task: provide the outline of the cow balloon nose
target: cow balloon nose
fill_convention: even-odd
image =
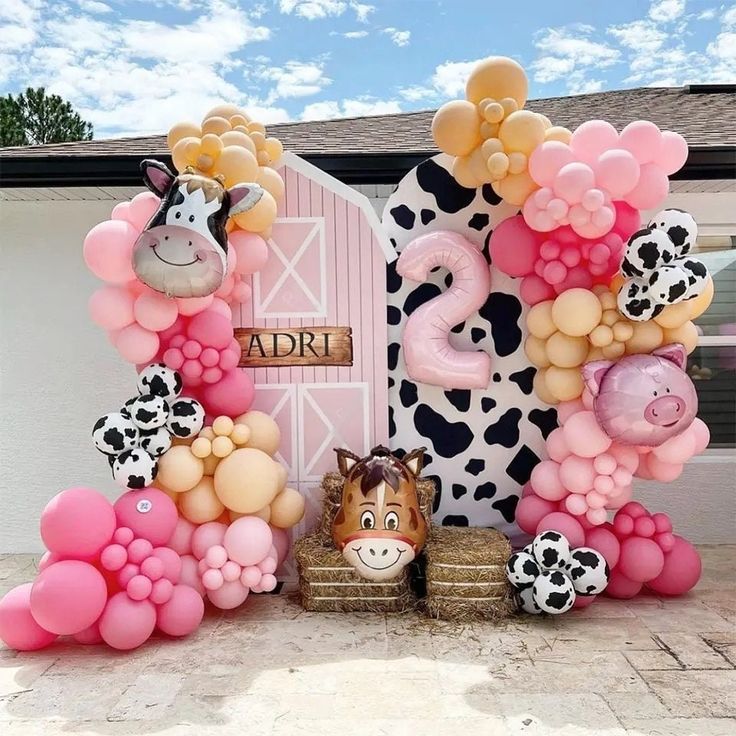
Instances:
[[[665,426],[673,424],[681,418],[685,410],[685,402],[680,398],[676,396],[663,396],[654,400],[646,407],[644,415],[646,420],[653,425],[661,426]]]

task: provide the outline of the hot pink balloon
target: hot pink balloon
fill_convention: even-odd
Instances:
[[[602,120],[590,120],[580,125],[572,134],[570,148],[579,159],[592,165],[604,151],[618,147],[619,143],[619,134],[611,124]]]
[[[88,628],[74,634],[73,636],[74,640],[83,645],[93,645],[101,643],[103,640],[100,634],[98,624],[94,623]]]
[[[515,519],[517,524],[521,530],[529,534],[535,534],[538,526],[544,517],[554,512],[557,508],[557,504],[551,501],[548,501],[534,494],[522,497],[518,503],[515,514]]]
[[[255,565],[266,557],[272,545],[273,537],[269,525],[259,517],[245,516],[233,521],[224,534],[223,545],[227,550],[229,558],[244,566]]]
[[[196,590],[200,596],[204,596],[206,592],[201,580],[201,575],[198,568],[199,562],[193,555],[183,555],[181,558],[181,572],[179,582]]]
[[[251,407],[255,392],[252,380],[244,371],[237,368],[224,374],[218,383],[203,385],[199,398],[207,413],[214,416],[224,415],[234,418],[247,411]]]
[[[162,563],[162,573],[163,577],[174,583],[180,582],[181,571],[182,567],[181,556],[168,546],[160,546],[153,549],[152,557]],[[150,564],[153,560],[149,558],[142,566],[142,571],[146,574],[148,574],[145,567],[146,563]]]
[[[535,274],[524,277],[520,287],[520,295],[523,301],[531,306],[543,301],[554,298],[556,294],[555,289],[545,280]]]
[[[585,545],[594,549],[602,554],[606,561],[610,569],[615,568],[618,562],[620,554],[620,544],[614,533],[608,529],[601,526],[597,526],[587,531],[585,539]]]
[[[577,519],[567,513],[557,511],[547,515],[541,520],[536,529],[536,535],[546,531],[556,531],[565,536],[569,543],[571,548],[582,547],[585,543],[585,531]]]
[[[190,339],[195,340],[201,344],[220,350],[227,348],[233,337],[233,328],[231,322],[221,315],[213,310],[208,309],[192,317],[187,329],[187,334]]]
[[[240,230],[236,230],[229,235],[228,244],[235,252],[237,257],[235,269],[236,273],[245,275],[254,273],[262,269],[269,257],[269,247],[265,240],[258,235]]]
[[[135,323],[123,328],[117,335],[114,342],[115,346],[123,359],[134,364],[140,364],[147,363],[153,360],[159,351],[159,338],[157,334]]]
[[[150,291],[137,296],[134,306],[134,314],[137,321],[142,327],[155,332],[160,332],[172,326],[178,317],[179,311],[176,301],[156,292]]]
[[[170,600],[158,607],[156,623],[159,629],[170,636],[185,636],[195,631],[201,622],[204,614],[204,603],[202,598],[194,588],[181,584],[175,585]]]
[[[664,557],[664,565],[659,575],[655,578],[648,581],[647,586],[654,591],[662,595],[680,595],[690,591],[697,583],[703,570],[700,556],[696,549],[686,539],[674,534],[674,546]]]
[[[638,209],[655,209],[664,201],[669,191],[669,180],[661,167],[654,163],[645,163],[640,168],[640,176],[637,185],[627,193],[624,199],[630,205]]]
[[[130,223],[124,220],[108,220],[97,225],[90,230],[85,239],[83,249],[84,260],[90,270],[100,279],[115,284],[123,284],[136,278],[132,265],[132,250],[139,233]]]
[[[230,322],[232,321],[232,310],[228,303],[220,298],[216,297],[208,309],[210,311],[216,313],[222,316]]]
[[[521,215],[516,215],[501,222],[492,232],[489,245],[491,258],[494,266],[511,277],[521,277],[533,272],[536,261],[539,256],[539,244],[538,237],[528,226]]]
[[[609,581],[605,591],[608,596],[618,599],[630,599],[636,596],[641,590],[644,585],[640,582],[634,581],[628,578],[617,568],[611,570]]]
[[[245,586],[239,581],[225,582],[221,587],[216,590],[211,590],[207,592],[208,599],[217,607],[224,610],[236,608],[244,602],[248,596],[249,592],[249,588]]]
[[[95,567],[88,563],[74,560],[65,560],[50,566],[40,573],[33,584],[30,597],[32,615],[39,625],[48,631],[61,635],[73,634],[92,625],[103,611],[107,598],[107,587],[104,577]]]
[[[21,651],[35,651],[48,646],[56,640],[57,635],[46,630],[37,623],[32,614],[30,600],[33,583],[26,583],[10,590],[0,601],[0,638],[9,648]]]
[[[573,604],[573,609],[579,610],[586,608],[594,602],[597,597],[596,595],[576,595],[575,600]]]
[[[104,641],[110,646],[116,649],[123,650],[135,649],[149,639],[156,625],[156,608],[149,600],[133,601],[124,591],[114,595],[108,602],[100,619],[99,624],[100,633]]]
[[[641,583],[654,579],[661,573],[664,565],[664,556],[661,549],[653,540],[640,537],[629,537],[621,543],[620,555],[617,568],[625,576],[630,580]]]
[[[623,241],[627,241],[632,234],[641,228],[641,216],[638,210],[623,201],[612,202],[616,212],[616,219],[612,231],[623,239]]]
[[[136,537],[146,540],[155,546],[163,545],[167,543],[173,534],[177,524],[178,515],[175,503],[167,494],[157,488],[147,488],[139,490],[131,490],[121,495],[114,505],[114,509],[119,525],[132,529]]]
[[[126,286],[104,286],[93,293],[88,303],[88,307],[91,318],[94,323],[106,330],[119,330],[133,323],[135,319],[133,310],[134,298]]]
[[[529,159],[529,173],[536,183],[542,186],[551,187],[558,171],[567,164],[575,161],[575,155],[572,150],[567,144],[557,141],[547,141],[533,151]]]
[[[640,166],[633,154],[626,150],[616,148],[603,152],[594,167],[597,185],[606,189],[613,198],[621,198],[633,189],[638,182],[640,173]]]
[[[490,291],[490,270],[480,251],[461,235],[447,231],[429,232],[416,238],[402,252],[397,263],[397,271],[402,277],[419,282],[425,281],[431,269],[440,266],[449,270],[453,278],[452,284],[446,292],[417,308],[406,323],[402,344],[408,373],[414,380],[451,389],[487,388],[490,380],[491,360],[486,352],[457,351],[449,342],[450,330],[483,306]]]
[[[195,524],[180,516],[177,520],[176,527],[171,537],[168,542],[168,546],[181,555],[191,554],[192,537],[196,528]]]
[[[661,135],[661,143],[654,162],[660,167],[666,175],[671,175],[678,171],[686,162],[688,155],[688,146],[686,141],[680,134],[670,131],[663,131]]]

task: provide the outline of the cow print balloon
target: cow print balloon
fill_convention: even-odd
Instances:
[[[122,408],[120,409],[120,413],[124,416],[130,419],[131,417],[131,409],[133,404],[138,397],[133,397],[126,401]]]
[[[152,430],[165,425],[169,416],[169,408],[166,402],[162,397],[153,395],[145,395],[137,398],[130,407],[131,417],[132,421],[141,429],[146,430]]]
[[[170,407],[170,412],[166,426],[173,435],[179,438],[188,438],[193,436],[201,430],[204,424],[205,414],[203,407],[198,401],[190,398],[182,398],[172,403]]]
[[[93,428],[92,434],[94,445],[99,451],[109,455],[116,455],[136,447],[139,439],[139,430],[131,420],[120,412],[111,412],[98,419]]]
[[[541,572],[540,568],[533,556],[524,552],[520,552],[511,555],[507,561],[506,566],[506,574],[507,578],[512,585],[518,589],[531,587]]]
[[[696,221],[691,214],[683,210],[673,208],[662,210],[648,224],[648,228],[656,228],[665,232],[675,247],[677,257],[684,256],[695,246],[698,230]]]
[[[582,595],[596,595],[602,592],[607,586],[610,575],[609,568],[604,557],[597,551],[587,547],[581,547],[571,551],[570,561],[567,566],[566,571],[572,582],[576,592]]]
[[[149,365],[142,370],[138,377],[137,384],[138,392],[142,395],[152,395],[161,397],[171,402],[180,395],[183,387],[182,379],[179,373],[162,363],[157,363]]]
[[[568,541],[561,533],[554,531],[547,531],[540,534],[534,539],[533,544],[534,557],[544,569],[564,569],[570,560],[570,547]]]
[[[628,241],[621,267],[621,271],[625,276],[634,277],[648,277],[652,271],[662,265],[672,262],[676,256],[676,251],[674,245],[665,231],[655,229],[645,228],[633,234]]]
[[[532,595],[535,603],[543,612],[554,614],[562,614],[572,608],[575,600],[575,592],[571,580],[560,570],[544,570],[534,583],[532,589]]]
[[[172,443],[171,434],[166,426],[147,431],[141,430],[140,435],[139,447],[140,447],[154,457],[159,457],[171,447]]]
[[[157,476],[158,466],[156,459],[142,449],[138,448],[122,453],[116,457],[112,469],[113,477],[118,484],[129,489],[139,489],[149,486]]]
[[[535,615],[539,615],[543,613],[542,609],[537,604],[534,598],[532,586],[515,591],[515,594],[518,606],[525,612]]]

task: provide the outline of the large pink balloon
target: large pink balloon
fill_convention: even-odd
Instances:
[[[83,249],[83,255],[88,268],[100,279],[116,284],[123,284],[136,278],[132,265],[132,250],[139,233],[130,223],[124,220],[109,220],[98,224],[90,230],[85,239]]]
[[[180,314],[186,316],[192,316],[208,308],[212,303],[214,299],[214,294],[210,294],[202,297],[180,298],[176,299]]]
[[[643,584],[628,578],[617,568],[612,570],[607,587],[606,586],[605,594],[613,598],[620,599],[629,599],[634,597],[641,591]]]
[[[686,162],[688,155],[688,146],[686,141],[680,134],[670,131],[663,131],[661,137],[661,143],[655,159],[656,164],[661,167],[666,175],[671,175],[680,169]]]
[[[574,131],[571,138],[570,147],[576,156],[587,163],[593,164],[603,152],[619,145],[619,134],[611,124],[603,120],[591,120],[583,123]]]
[[[489,245],[491,258],[493,265],[508,275],[514,277],[521,277],[533,272],[539,253],[539,243],[536,235],[528,226],[521,215],[516,215],[501,222],[492,232]]]
[[[563,433],[566,442],[571,451],[582,457],[593,458],[606,451],[611,446],[611,439],[601,429],[594,413],[590,411],[581,411],[567,418],[563,426]]]
[[[273,541],[273,537],[269,525],[259,517],[245,516],[234,521],[227,529],[224,536],[223,545],[227,551],[230,559],[235,561],[242,566],[255,565],[260,562],[267,556]]]
[[[173,534],[177,524],[178,515],[176,505],[172,499],[164,492],[155,488],[146,488],[139,490],[131,490],[126,492],[118,498],[114,505],[114,511],[119,525],[132,529],[136,537],[148,540],[153,546],[166,545]]]
[[[230,582],[225,582],[221,587],[216,590],[208,590],[207,595],[208,599],[217,607],[221,609],[227,610],[235,608],[242,604],[246,599],[250,591],[238,580]]]
[[[41,627],[51,632],[61,635],[73,634],[91,626],[101,614],[107,600],[107,587],[104,577],[95,567],[88,563],[74,560],[67,560],[53,564],[40,573],[33,584],[30,598],[32,615]]]
[[[109,600],[100,619],[99,624],[100,633],[104,641],[111,647],[121,650],[130,650],[136,648],[145,642],[152,634],[156,624],[156,608],[149,600],[134,601],[124,592],[119,592]]]
[[[115,514],[111,503],[98,491],[85,487],[74,487],[61,492],[49,501],[41,515],[40,526],[41,537],[48,550],[62,557],[91,558],[98,554],[110,541],[116,526]]]
[[[661,148],[662,133],[656,125],[649,121],[639,120],[628,124],[622,130],[619,138],[621,147],[631,152],[639,163],[643,164],[656,160]]]
[[[208,346],[220,350],[227,348],[233,338],[233,327],[230,321],[215,311],[208,309],[192,317],[187,329],[188,338],[195,340],[204,346]]]
[[[133,197],[126,212],[126,218],[135,228],[140,233],[161,204],[161,199],[151,192],[144,192]]]
[[[562,461],[560,465],[559,474],[560,480],[566,489],[576,494],[586,493],[594,488],[593,484],[596,478],[596,472],[593,466],[593,461],[589,458],[583,458],[576,455],[570,455]]]
[[[557,141],[547,141],[535,149],[530,156],[528,170],[535,182],[541,186],[551,187],[558,171],[565,165],[575,160],[575,155],[572,150],[567,144]]]
[[[168,546],[181,555],[186,555],[191,554],[192,544],[192,537],[196,528],[195,524],[180,516],[177,520],[175,529],[171,537],[168,542]]]
[[[157,625],[160,630],[171,636],[185,636],[196,630],[202,620],[204,613],[204,604],[202,596],[193,588],[186,585],[179,584],[174,586],[173,593],[170,599],[158,608],[157,615]]]
[[[537,464],[533,469],[531,474],[530,481],[535,492],[540,497],[549,501],[557,501],[565,497],[569,492],[560,479],[559,474],[559,464],[548,459]]]
[[[625,201],[630,205],[638,209],[653,209],[659,206],[667,196],[669,189],[669,180],[661,167],[654,163],[645,163],[640,168],[640,177],[636,186],[626,194]]]
[[[416,237],[402,252],[397,263],[397,271],[402,277],[424,283],[430,270],[438,266],[448,269],[453,277],[452,285],[446,292],[417,308],[406,323],[402,344],[408,375],[417,381],[450,389],[487,388],[490,380],[491,360],[487,353],[480,351],[457,351],[449,342],[450,329],[478,311],[488,298],[491,283],[489,267],[478,248],[457,233],[446,231],[435,231]]]
[[[219,522],[213,521],[201,525],[197,528],[192,536],[191,544],[193,555],[198,559],[203,559],[208,549],[213,546],[222,546],[227,527],[227,525]]]
[[[48,646],[57,638],[57,634],[47,631],[38,624],[32,616],[30,600],[33,583],[26,583],[10,590],[0,601],[0,638],[9,648],[21,651],[34,651]]]
[[[222,378],[217,383],[207,384],[202,388],[199,398],[204,407],[207,414],[214,416],[224,415],[234,418],[246,412],[251,407],[255,392],[252,380],[243,370],[236,368],[223,374]]]
[[[199,560],[191,554],[181,556],[181,572],[179,580],[181,584],[186,585],[196,590],[200,596],[204,596],[206,592],[201,580],[201,575],[198,568]]]
[[[135,323],[123,328],[117,335],[114,341],[115,346],[122,357],[127,361],[134,364],[142,364],[150,362],[156,355],[159,349],[159,338],[157,334]]]
[[[234,249],[236,256],[235,272],[244,275],[255,273],[264,267],[269,257],[269,248],[265,240],[258,235],[240,230],[236,230],[229,235],[228,242],[230,247]]]
[[[134,322],[135,318],[133,309],[134,297],[126,286],[104,286],[93,293],[88,303],[88,307],[91,318],[94,323],[106,330],[119,330]]]
[[[538,526],[542,519],[549,514],[553,513],[557,508],[557,504],[551,501],[546,500],[532,493],[521,498],[517,506],[515,513],[515,519],[517,524],[521,530],[529,534],[535,534]]]
[[[602,554],[611,570],[616,567],[620,554],[620,544],[615,534],[608,529],[600,526],[590,529],[586,532],[585,545],[594,549]]]
[[[651,539],[639,537],[629,537],[621,542],[620,555],[617,569],[630,580],[641,583],[649,581],[657,577],[662,571],[664,564],[664,556],[660,547]]]
[[[586,164],[577,162],[573,162],[562,167],[556,176],[553,188],[555,195],[563,199],[570,204],[574,204],[581,201],[586,191],[595,187],[595,177],[592,169]]]
[[[536,535],[546,531],[556,531],[565,536],[569,543],[571,548],[582,547],[585,543],[585,532],[578,520],[569,514],[557,511],[547,515],[539,523],[536,530]]]
[[[664,557],[664,565],[659,575],[653,579],[647,582],[647,586],[656,592],[663,595],[682,595],[694,587],[700,578],[702,570],[702,565],[700,556],[696,549],[686,539],[674,534],[674,547]]]
[[[621,198],[635,187],[639,179],[640,167],[635,157],[628,151],[621,149],[611,149],[602,153],[595,165],[596,184],[608,190],[612,198]]]
[[[134,305],[134,317],[141,326],[151,331],[160,332],[172,326],[178,317],[179,311],[176,301],[156,292],[148,291],[138,296]]]

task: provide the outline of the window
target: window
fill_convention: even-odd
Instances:
[[[699,416],[709,426],[711,433],[711,448],[736,448],[736,235],[708,235],[699,237],[693,253],[706,264],[714,280],[715,292],[713,301],[708,310],[695,321],[700,335],[698,346],[689,357],[688,372],[695,384],[699,399]]]

